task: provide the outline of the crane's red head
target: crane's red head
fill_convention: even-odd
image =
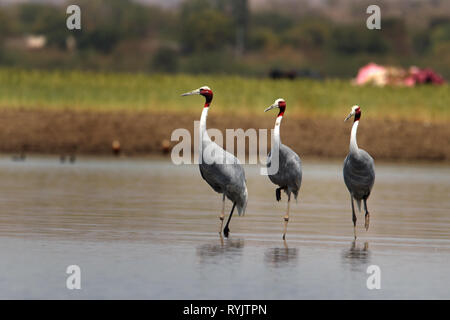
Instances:
[[[286,107],[286,103],[284,99],[280,98],[276,100],[275,101],[272,105],[265,109],[265,113],[266,112],[274,108],[279,108],[279,112],[277,117],[284,115],[284,114]]]
[[[346,121],[354,115],[355,116],[354,119],[355,123],[357,121],[359,121],[361,114],[361,110],[359,106],[358,105],[354,105],[350,113],[346,118],[344,121]]]
[[[213,98],[213,93],[211,89],[208,87],[206,86],[199,88],[200,92],[199,94],[205,97],[205,106],[207,105],[209,106]]]
[[[213,93],[211,89],[207,86],[204,86],[200,88],[186,93],[182,94],[182,96],[185,96],[197,94],[201,95],[205,97],[205,107],[209,107],[210,104],[213,98]]]

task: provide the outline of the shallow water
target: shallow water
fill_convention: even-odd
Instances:
[[[422,165],[377,163],[375,185],[368,203],[371,219],[369,232],[364,231],[364,214],[358,214],[358,240],[354,243],[349,195],[342,180],[342,162],[303,161],[303,181],[298,204],[292,204],[286,244],[281,239],[286,199],[283,193],[281,203],[275,202],[275,188],[265,176],[259,176],[257,166],[246,167],[249,196],[246,216],[232,216],[230,239],[221,239],[218,234],[221,199],[201,178],[197,166],[174,166],[168,160],[146,159],[79,158],[74,164],[60,163],[57,157],[33,157],[17,163],[5,156],[0,161],[0,298],[78,299],[105,298],[146,299],[366,299],[392,298],[450,299],[450,167],[442,165]],[[81,290],[67,290],[66,285],[66,267],[77,264],[81,269]],[[375,264],[381,269],[381,289],[368,290],[366,268]],[[232,207],[228,200],[226,210]]]

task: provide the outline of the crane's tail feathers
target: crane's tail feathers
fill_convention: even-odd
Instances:
[[[296,193],[295,191],[293,192],[296,203],[298,203],[298,190]]]
[[[239,216],[241,216],[245,215],[246,205],[245,203],[243,206],[237,206]]]
[[[278,188],[276,190],[276,200],[279,201],[281,200],[281,190],[282,189]]]
[[[361,214],[361,200],[354,199],[356,200],[357,208],[358,206],[358,210]]]
[[[238,211],[239,216],[241,216],[245,215],[246,208],[247,204],[248,196],[247,187],[245,187],[245,191],[241,199],[239,200],[242,200],[236,203],[236,204]]]

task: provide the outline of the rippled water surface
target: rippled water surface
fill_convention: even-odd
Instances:
[[[0,161],[0,298],[83,299],[99,298],[168,299],[311,299],[450,298],[450,167],[443,165],[424,165],[377,163],[375,185],[368,203],[371,219],[369,232],[364,231],[364,214],[358,214],[358,240],[354,242],[349,195],[342,180],[342,162],[303,161],[303,181],[298,204],[292,204],[286,244],[281,238],[286,200],[284,194],[280,203],[275,202],[275,188],[266,176],[260,176],[256,166],[246,166],[249,200],[245,217],[233,216],[230,226],[230,239],[221,239],[218,234],[221,198],[202,180],[197,166],[174,166],[168,160],[146,159],[80,158],[73,164],[61,163],[57,157],[35,157],[17,163],[5,156]],[[66,267],[77,264],[81,269],[81,290],[67,290],[66,285]],[[381,290],[368,290],[366,284],[369,265],[378,265],[381,271]],[[226,211],[231,210],[231,203],[227,202]]]

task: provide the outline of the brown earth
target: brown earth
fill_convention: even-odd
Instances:
[[[67,153],[90,154],[112,154],[112,141],[119,140],[122,153],[128,155],[138,155],[161,153],[163,141],[170,141],[171,132],[177,128],[187,128],[192,134],[194,126],[193,120],[199,120],[199,114],[136,112],[130,113],[122,112],[53,111],[3,109],[0,118],[0,153],[45,153],[62,154]],[[392,160],[417,160],[450,161],[450,126],[445,123],[425,123],[406,121],[362,119],[358,131],[358,144],[372,155],[375,159]],[[298,118],[287,115],[283,120],[281,131],[282,141],[303,156],[330,158],[343,158],[347,154],[351,127],[351,123],[344,123],[342,119],[314,118],[310,119]],[[232,115],[221,115],[211,112],[208,118],[208,128],[219,128],[223,133],[225,128],[241,128],[245,130],[249,128],[273,128],[275,114],[266,114],[248,117]],[[170,142],[171,147],[178,142]]]

